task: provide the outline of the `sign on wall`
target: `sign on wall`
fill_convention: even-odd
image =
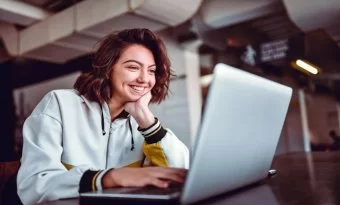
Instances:
[[[285,40],[280,40],[264,43],[260,45],[260,62],[264,63],[276,60],[284,59],[287,58],[288,54],[289,47],[289,43],[288,39],[283,39]]]
[[[248,65],[255,66],[256,64],[267,63],[274,61],[281,60],[290,60],[294,58],[301,58],[304,54],[304,38],[300,36],[287,39],[282,39],[266,42],[256,45],[246,45],[245,50],[241,56],[241,60]]]

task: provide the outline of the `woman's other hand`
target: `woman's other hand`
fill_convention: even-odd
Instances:
[[[103,187],[104,189],[108,188],[117,187],[142,187],[150,185],[161,188],[167,188],[171,182],[182,184],[186,176],[187,171],[186,169],[163,167],[146,167],[144,168],[123,168],[113,169],[106,173],[102,179]]]
[[[134,102],[130,102],[126,103],[124,108],[137,122],[140,128],[146,128],[152,125],[155,121],[154,115],[152,113],[149,108],[149,103],[152,97],[151,92],[147,92],[147,93]]]

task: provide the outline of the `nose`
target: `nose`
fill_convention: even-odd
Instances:
[[[141,70],[137,79],[138,82],[143,83],[148,82],[149,78],[148,80],[148,75],[147,70],[146,72],[143,68],[143,70]]]

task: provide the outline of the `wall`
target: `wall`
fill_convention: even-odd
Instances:
[[[333,140],[329,136],[329,131],[334,130],[339,134],[339,128],[338,113],[336,107],[336,101],[332,97],[325,95],[313,95],[309,93],[306,97],[308,116],[309,126],[310,130],[314,136],[314,139],[311,141],[316,144],[324,144],[329,145],[333,143]]]

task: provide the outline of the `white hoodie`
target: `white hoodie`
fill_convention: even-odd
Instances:
[[[79,190],[101,190],[101,177],[110,169],[128,166],[133,167],[139,167],[146,164],[160,166],[188,168],[189,164],[189,152],[185,145],[168,129],[163,129],[157,119],[155,124],[144,130],[138,130],[138,125],[132,116],[123,116],[111,122],[111,117],[107,103],[101,104],[88,100],[83,96],[78,95],[77,91],[71,90],[57,90],[49,92],[41,101],[24,123],[23,132],[23,151],[17,179],[18,194],[23,204],[33,204],[45,201],[79,196]]]

